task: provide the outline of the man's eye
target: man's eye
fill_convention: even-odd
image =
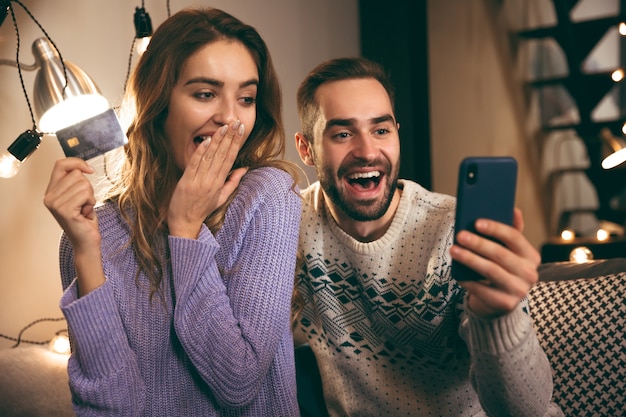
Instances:
[[[334,137],[338,139],[344,139],[349,137],[349,133],[347,132],[341,132],[334,135]]]
[[[380,128],[375,131],[377,135],[384,135],[390,132],[389,129],[385,128]]]

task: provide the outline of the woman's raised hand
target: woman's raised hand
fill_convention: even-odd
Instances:
[[[44,204],[52,214],[72,244],[78,281],[78,287],[79,295],[83,295],[100,286],[104,281],[104,276],[101,259],[101,235],[99,231],[97,216],[94,208],[96,201],[92,185],[85,175],[93,173],[93,169],[83,160],[78,158],[65,158],[55,163],[44,197]]]
[[[175,189],[170,202],[167,218],[170,235],[196,239],[199,233],[201,225],[204,221],[213,211],[226,202],[228,198],[236,189],[247,169],[241,168],[231,171],[239,151],[243,145],[245,128],[238,120],[228,125],[222,126],[213,136],[210,140],[206,140],[200,144],[193,155]]]

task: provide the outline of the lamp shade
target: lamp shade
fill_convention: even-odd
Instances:
[[[92,79],[82,70],[72,63],[64,60],[63,64],[57,51],[46,38],[39,38],[33,43],[32,50],[36,64],[39,68],[35,78],[33,97],[35,111],[39,119],[39,129],[44,132],[55,132],[61,129],[106,111],[109,107],[108,100],[104,97]],[[63,68],[65,64],[65,73]]]

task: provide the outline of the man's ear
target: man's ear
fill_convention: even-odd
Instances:
[[[296,148],[303,163],[308,166],[314,166],[312,154],[311,145],[304,135],[300,132],[295,133],[295,142]]]

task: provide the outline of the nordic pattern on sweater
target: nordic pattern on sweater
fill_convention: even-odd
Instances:
[[[61,241],[60,258],[64,295],[60,303],[68,322],[73,345],[73,352],[68,365],[74,405],[78,415],[145,416],[298,416],[292,335],[290,329],[290,311],[301,200],[292,188],[293,179],[286,172],[273,168],[250,170],[241,181],[237,194],[229,207],[221,230],[214,236],[204,225],[197,240],[163,236],[163,241],[172,264],[166,269],[162,289],[164,304],[156,294],[150,302],[147,278],[142,274],[136,283],[137,262],[129,245],[129,228],[120,215],[117,205],[109,202],[97,209],[102,239],[103,259],[106,281],[101,287],[77,300],[72,248],[65,236]]]
[[[496,415],[543,415],[548,407],[552,386],[549,364],[535,337],[530,317],[522,311],[525,301],[514,313],[486,323],[464,310],[464,290],[451,278],[449,248],[452,243],[455,201],[453,197],[430,192],[413,182],[400,180],[401,200],[388,231],[378,240],[367,243],[359,242],[341,230],[327,212],[318,182],[303,191],[304,200],[299,247],[304,263],[297,277],[299,290],[306,303],[296,330],[296,339],[310,343],[319,365],[327,408],[332,416],[448,416],[484,415],[483,407]],[[506,398],[508,390],[516,394],[513,399]],[[471,362],[468,346],[474,354]]]

